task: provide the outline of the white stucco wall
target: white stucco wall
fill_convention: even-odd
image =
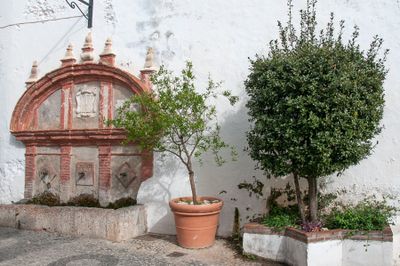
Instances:
[[[264,210],[265,201],[248,197],[248,192],[237,190],[237,184],[246,179],[251,181],[253,175],[263,179],[263,174],[254,170],[254,164],[242,149],[246,146],[245,133],[249,126],[244,106],[245,98],[243,83],[248,73],[249,62],[247,58],[267,51],[267,43],[277,36],[276,20],[286,20],[286,0],[249,0],[95,0],[93,36],[96,54],[101,52],[106,38],[112,36],[118,65],[136,74],[143,65],[146,47],[151,46],[157,50],[156,60],[177,71],[183,67],[185,60],[189,59],[193,61],[198,79],[204,84],[209,72],[217,80],[223,80],[225,86],[241,97],[241,103],[234,109],[221,102],[218,107],[223,134],[227,140],[237,145],[240,157],[238,162],[228,163],[220,168],[208,164],[196,170],[199,195],[216,195],[224,189],[228,193],[220,195],[225,201],[219,234],[227,235],[232,227],[234,207],[239,207],[242,219]],[[400,3],[396,0],[339,0],[325,1],[321,0],[318,7],[320,21],[327,22],[330,11],[334,11],[338,19],[346,19],[349,32],[355,23],[361,27],[360,43],[366,48],[373,35],[378,34],[385,39],[385,47],[391,49],[387,64],[390,71],[385,84],[386,92],[386,105],[383,123],[386,127],[378,138],[379,143],[373,155],[347,171],[342,176],[329,178],[326,191],[347,190],[346,197],[351,200],[367,194],[389,194],[400,199],[400,155],[398,151],[400,147],[400,121],[399,92],[400,77],[397,73],[400,69]],[[85,19],[81,18],[9,27],[0,30],[0,202],[4,203],[20,199],[23,195],[24,157],[24,147],[9,134],[9,124],[13,108],[25,89],[24,82],[28,76],[32,61],[38,60],[40,73],[43,74],[59,66],[59,59],[63,57],[67,45],[71,42],[75,45],[75,54],[78,55],[87,31]],[[149,226],[153,232],[174,233],[174,226],[167,202],[172,197],[190,194],[188,180],[181,166],[173,161],[162,162],[157,161],[154,177],[144,183],[139,193],[139,201],[149,205]],[[77,10],[71,10],[64,1],[36,0],[2,1],[0,12],[0,27],[12,23],[70,16],[79,14]],[[288,181],[268,180],[266,191],[272,186]],[[304,1],[295,0],[296,20],[299,7],[304,7]]]

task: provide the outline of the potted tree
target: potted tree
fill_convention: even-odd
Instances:
[[[215,83],[209,78],[207,88],[202,93],[196,90],[192,63],[187,62],[180,76],[175,76],[161,65],[159,71],[152,75],[151,80],[155,88],[153,92],[135,95],[119,109],[114,120],[110,121],[115,127],[127,129],[127,142],[136,142],[144,149],[151,149],[159,152],[172,154],[183,164],[187,171],[192,194],[191,196],[171,199],[169,203],[175,217],[178,244],[183,247],[190,248],[202,248],[210,246],[214,243],[219,217],[223,204],[222,200],[214,197],[199,197],[196,190],[195,173],[193,166],[193,160],[200,157],[203,153],[211,151],[214,156],[216,162],[219,166],[225,162],[219,153],[221,149],[230,148],[234,155],[233,147],[224,142],[220,136],[220,127],[216,121],[217,116],[215,106],[209,102],[211,98],[217,97],[220,83]],[[229,91],[225,91],[220,94],[227,98],[232,105],[236,103],[239,97],[233,96]]]

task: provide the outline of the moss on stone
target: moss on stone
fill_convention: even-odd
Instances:
[[[50,192],[44,192],[35,196],[31,199],[26,202],[26,204],[32,204],[52,206],[64,206],[87,207],[103,208],[112,209],[117,209],[132,206],[137,204],[137,200],[130,197],[121,198],[115,201],[110,203],[105,207],[101,206],[98,199],[94,196],[90,194],[82,194],[72,198],[66,203],[61,203],[58,195],[56,195]]]
[[[121,198],[115,201],[116,202],[109,203],[107,207],[106,208],[114,209],[118,209],[120,208],[132,206],[137,204],[137,201],[134,199],[130,197],[124,197],[126,198]]]
[[[26,202],[28,204],[46,205],[49,206],[59,206],[60,204],[60,200],[58,196],[50,192],[46,191],[42,193],[35,196],[31,199]]]
[[[93,196],[94,195],[88,194],[82,194],[70,199],[70,201],[66,204],[69,206],[88,207],[101,207],[98,199]]]

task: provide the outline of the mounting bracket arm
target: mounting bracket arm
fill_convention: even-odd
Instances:
[[[82,0],[76,0],[88,7],[87,13],[85,13],[75,1],[73,1],[65,0],[69,6],[73,9],[77,8],[80,12],[88,21],[88,27],[89,29],[92,28],[93,22],[93,10],[94,0],[89,0],[89,2]]]

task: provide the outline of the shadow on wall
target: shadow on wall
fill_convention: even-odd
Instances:
[[[238,161],[231,161],[228,154],[224,155],[227,159],[227,163],[219,167],[214,163],[211,156],[205,158],[206,167],[198,167],[197,175],[198,179],[199,194],[204,195],[214,195],[218,196],[224,200],[224,206],[221,217],[219,231],[220,235],[226,236],[231,234],[234,223],[234,211],[236,207],[239,209],[240,217],[240,226],[252,219],[265,214],[267,207],[267,199],[272,188],[283,188],[291,179],[274,178],[268,179],[263,171],[255,169],[256,161],[252,160],[245,149],[248,147],[246,133],[250,128],[250,123],[248,120],[247,109],[243,103],[237,112],[229,114],[221,126],[221,133],[224,140],[228,143],[236,146],[238,153]],[[237,188],[239,184],[245,181],[251,184],[254,180],[253,176],[264,184],[263,197],[257,198],[254,194],[250,196],[249,191]],[[218,194],[222,191],[226,191],[226,193]]]
[[[147,205],[147,224],[148,226],[149,232],[175,234],[175,229],[173,221],[173,216],[169,208],[168,201],[173,197],[171,192],[174,188],[175,182],[180,171],[180,166],[178,161],[171,156],[165,156],[163,159],[162,155],[156,153],[154,160],[154,173],[152,177],[144,182],[141,187],[138,194],[138,202]]]
[[[9,134],[9,144],[12,148],[19,149],[24,149],[25,147],[25,145],[21,142],[16,140],[16,139],[13,135]]]
[[[247,145],[246,136],[249,126],[246,106],[242,105],[237,112],[227,115],[221,125],[221,135],[227,143],[237,146],[238,156],[238,161],[231,161],[228,151],[224,155],[228,162],[219,168],[215,163],[211,154],[203,156],[203,165],[195,163],[195,172],[198,194],[200,196],[216,196],[224,199],[224,207],[221,214],[218,234],[222,236],[228,236],[232,233],[235,206],[239,209],[241,226],[249,220],[265,213],[266,209],[266,200],[272,187],[278,187],[283,188],[292,179],[267,179],[262,171],[254,169],[256,164],[244,150]],[[160,233],[175,234],[175,228],[173,216],[167,203],[172,197],[190,196],[190,187],[186,171],[175,157],[167,157],[165,162],[160,161],[160,155],[155,156],[155,172],[153,177],[143,183],[138,196],[139,202],[147,205],[148,225],[150,232]],[[245,181],[254,182],[253,175],[264,183],[264,196],[260,198],[250,197],[248,191],[238,189],[238,184]]]

